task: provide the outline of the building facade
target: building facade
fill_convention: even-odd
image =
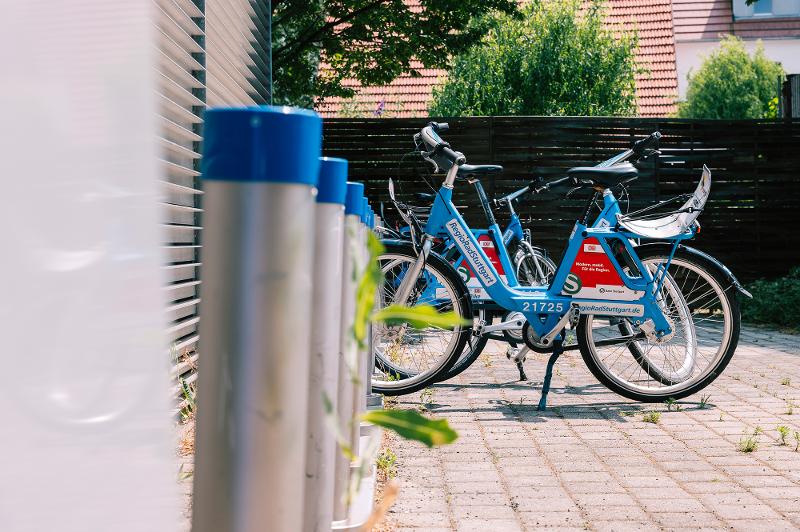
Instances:
[[[768,58],[781,63],[788,74],[800,73],[800,0],[759,0],[749,7],[744,0],[608,0],[608,23],[617,32],[636,30],[639,36],[637,62],[645,72],[637,76],[636,90],[638,114],[645,117],[669,116],[676,111],[676,102],[685,97],[688,72],[699,67],[705,55],[718,45],[723,35],[731,34],[742,38],[749,49],[754,49],[758,40],[762,41]],[[362,87],[353,79],[345,84],[357,90],[355,99],[329,98],[318,104],[318,111],[325,117],[347,116],[351,114],[402,117],[426,116],[434,87],[446,79],[447,71],[440,69],[424,69],[418,64],[421,77],[401,76],[387,86]]]
[[[759,0],[749,7],[744,0],[672,0],[673,25],[675,38],[676,66],[678,74],[678,94],[681,99],[685,96],[688,84],[687,75],[698,68],[707,54],[719,44],[721,36],[731,34],[741,38],[748,49],[754,50],[758,41],[762,42],[767,57],[782,64],[787,74],[800,74],[800,0]]]

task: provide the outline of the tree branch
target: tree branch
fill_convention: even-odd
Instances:
[[[304,38],[294,43],[288,43],[273,51],[273,63],[285,53],[293,49],[301,49],[315,41],[323,34],[327,31],[341,24],[346,23],[361,15],[374,9],[390,0],[375,0],[364,6],[349,13],[345,16],[333,21],[327,23],[313,31],[309,27],[308,34],[305,30],[298,33],[301,35],[306,33]]]

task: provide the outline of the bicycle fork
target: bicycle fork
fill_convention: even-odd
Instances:
[[[407,301],[410,296],[418,278],[424,267],[430,254],[432,246],[432,239],[427,235],[423,235],[421,248],[416,261],[406,274],[397,290],[394,303],[401,305],[406,305]]]

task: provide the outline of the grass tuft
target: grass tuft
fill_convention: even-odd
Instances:
[[[658,424],[660,421],[661,413],[657,411],[648,411],[643,414],[642,420],[647,423]]]
[[[744,433],[740,439],[739,443],[737,445],[737,450],[744,453],[751,453],[757,450],[759,444],[758,437],[763,431],[760,427],[756,427],[752,433]]]
[[[780,441],[780,445],[784,446],[788,444],[786,440],[790,433],[790,428],[784,425],[780,425],[776,427],[776,429],[779,435]]]

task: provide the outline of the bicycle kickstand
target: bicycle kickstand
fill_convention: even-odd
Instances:
[[[538,410],[542,411],[546,410],[547,404],[547,398],[550,388],[554,364],[559,357],[563,352],[564,331],[562,331],[556,338],[553,343],[553,351],[548,361],[546,369],[546,373],[544,378],[540,400],[538,406]]]
[[[519,372],[519,380],[522,381],[527,381],[528,379],[526,374],[524,370],[523,363],[522,361],[517,361],[516,364],[517,368]]]
[[[526,381],[528,380],[524,370],[523,364],[530,349],[525,344],[521,348],[509,347],[506,352],[506,356],[511,360],[513,360],[519,372],[519,381]]]

